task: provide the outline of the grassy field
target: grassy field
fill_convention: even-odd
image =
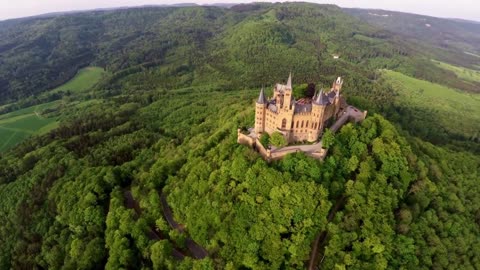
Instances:
[[[430,112],[438,119],[424,119],[427,121],[437,121],[448,130],[463,134],[467,136],[478,136],[480,129],[480,95],[462,92],[448,87],[413,78],[394,71],[382,70],[383,77],[387,79],[399,94],[397,102],[405,106],[420,108]]]
[[[478,71],[466,68],[454,66],[447,63],[442,62],[434,60],[432,60],[435,64],[444,69],[452,71],[460,78],[465,80],[472,81],[480,82],[480,71]]]
[[[53,118],[46,118],[40,113],[47,108],[51,108],[58,105],[61,101],[54,101],[47,103],[41,104],[11,112],[6,114],[0,115],[0,152],[6,151],[30,136],[43,134],[57,127],[59,123]],[[105,72],[102,68],[96,67],[86,67],[88,68],[81,69],[75,77],[60,87],[51,90],[51,92],[65,91],[69,90],[73,93],[77,93],[88,90],[93,86],[104,76]]]
[[[356,39],[368,42],[372,44],[377,44],[382,43],[385,41],[377,38],[374,38],[359,34],[355,34],[354,37]]]
[[[87,90],[94,86],[104,75],[105,73],[104,69],[99,67],[88,67],[80,70],[75,77],[63,85],[51,90],[51,92],[65,91],[69,90],[72,92],[79,92]]]
[[[34,106],[19,110],[6,114],[0,115],[0,152],[5,151],[32,135],[36,135],[43,134],[58,126],[58,122],[53,118],[47,118],[41,115],[42,110],[58,105],[59,101],[47,103]]]

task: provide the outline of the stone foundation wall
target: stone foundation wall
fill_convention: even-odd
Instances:
[[[271,159],[271,150],[269,149],[265,149],[265,148],[261,143],[258,138],[257,138],[255,142],[255,146],[258,152],[268,161],[272,160]]]
[[[238,129],[237,132],[237,143],[250,146],[250,147],[254,147],[255,141],[252,137],[249,137],[249,136],[242,133],[240,129]]]

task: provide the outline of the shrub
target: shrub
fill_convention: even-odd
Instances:
[[[279,132],[275,132],[271,135],[270,142],[271,144],[278,147],[282,147],[287,145],[287,142],[284,136]]]

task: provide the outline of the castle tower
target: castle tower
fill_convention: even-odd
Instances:
[[[334,117],[336,117],[340,109],[340,91],[342,87],[343,81],[341,78],[342,77],[338,77],[336,81],[333,83],[333,87],[332,87],[336,94],[333,104],[334,104]]]
[[[323,129],[324,119],[325,110],[328,102],[328,99],[323,92],[323,89],[316,94],[315,98],[312,103],[312,121],[313,125],[310,130],[309,135],[308,141],[312,142],[317,140],[319,136],[320,136]]]
[[[343,81],[344,80],[340,77],[338,77],[334,82],[332,86],[332,89],[337,92],[337,94],[339,93],[342,87]]]
[[[286,110],[290,110],[292,105],[293,96],[292,95],[292,77],[291,73],[290,73],[288,78],[284,95],[283,106],[284,109]]]
[[[255,133],[258,134],[262,133],[265,129],[265,115],[267,103],[267,99],[265,96],[264,89],[262,86],[258,99],[256,103],[255,114]]]

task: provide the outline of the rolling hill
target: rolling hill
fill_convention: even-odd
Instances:
[[[463,20],[445,19],[428,16],[398,12],[370,9],[348,9],[347,7],[346,12],[355,16],[368,23],[402,36],[415,43],[422,45],[424,51],[427,55],[429,48],[431,53],[436,59],[443,60],[458,65],[477,69],[480,58],[471,57],[480,54],[480,23],[478,22]],[[435,47],[435,51],[430,49]]]
[[[455,34],[466,38],[461,43],[447,47],[434,37],[414,38],[422,33],[367,21],[354,10],[345,10],[335,6],[304,3],[252,3],[226,7],[148,7],[82,12],[0,22],[0,147],[11,147],[0,155],[0,269],[306,269],[480,269],[480,198],[480,153],[478,131],[478,78],[472,56],[461,51],[477,54],[475,30],[468,30],[469,22],[439,21],[461,32]],[[329,87],[337,75],[344,78],[342,93],[350,104],[369,111],[364,122],[346,125],[334,135],[326,158],[321,162],[296,152],[280,161],[266,162],[256,151],[237,143],[237,129],[253,126],[255,115],[254,101],[262,84],[269,90],[275,83],[285,81],[291,71],[295,90],[313,82],[317,90]],[[18,130],[35,136],[12,136]]]
[[[422,79],[455,82],[455,76],[434,66],[425,55],[427,49],[419,51],[417,47],[403,41],[403,37],[396,35],[352,17],[336,6],[320,6],[313,4],[305,4],[301,7],[276,4],[250,4],[235,6],[229,9],[216,7],[148,7],[116,10],[96,11],[46,17],[22,19],[0,22],[0,104],[17,101],[62,85],[72,78],[82,68],[88,66],[98,66],[120,76],[153,67],[162,67],[162,74],[168,87],[168,77],[174,78],[181,77],[180,83],[186,85],[213,81],[223,87],[251,87],[267,83],[273,79],[279,80],[292,69],[297,69],[297,79],[328,82],[332,78],[324,79],[318,74],[346,73],[360,65],[375,68],[402,69],[411,75]],[[331,54],[340,54],[342,60],[335,63],[331,58]]]

